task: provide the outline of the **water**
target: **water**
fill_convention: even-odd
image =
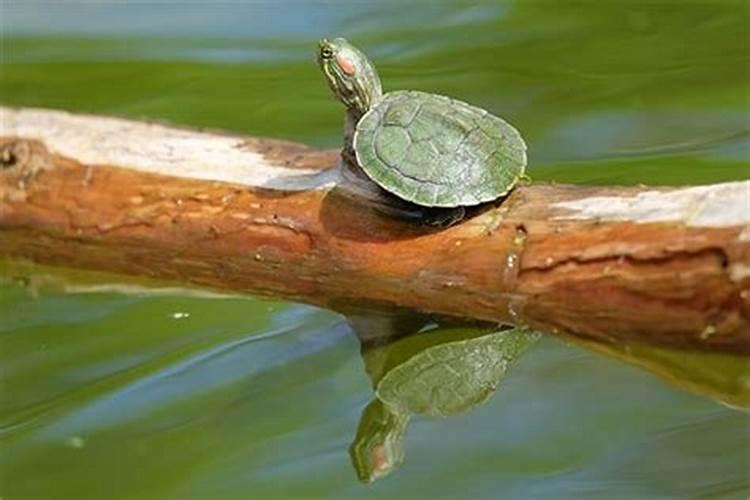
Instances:
[[[358,483],[347,454],[363,408],[373,396],[357,339],[342,316],[307,306],[242,298],[205,298],[176,293],[158,296],[109,293],[64,293],[17,284],[6,269],[0,297],[0,496],[5,499],[110,498],[198,499],[249,498],[584,498],[683,497],[746,498],[750,492],[750,429],[746,415],[668,384],[646,372],[550,338],[543,339],[512,368],[492,400],[472,411],[444,419],[414,416],[406,434],[406,460],[395,473],[368,486]],[[0,8],[3,37],[0,94],[2,104],[52,107],[158,120],[292,139],[324,147],[339,145],[342,110],[331,98],[312,60],[315,40],[322,35],[344,35],[364,46],[376,61],[386,89],[412,88],[448,94],[490,109],[517,125],[529,142],[532,177],[568,182],[690,184],[749,178],[750,13],[744,2],[442,2],[285,2],[4,2]]]

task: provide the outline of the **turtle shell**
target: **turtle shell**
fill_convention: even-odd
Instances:
[[[401,198],[419,205],[439,207],[471,206],[494,200],[509,192],[524,171],[526,164],[526,146],[518,131],[508,123],[484,110],[444,96],[415,91],[395,91],[387,94],[362,116],[356,127],[353,144],[358,164],[371,179],[383,188]]]
[[[539,333],[525,328],[507,329],[469,339],[448,342],[429,347],[388,371],[379,381],[376,388],[377,397],[397,413],[445,416],[460,413],[481,404],[491,396],[511,365],[530,347],[539,339]]]

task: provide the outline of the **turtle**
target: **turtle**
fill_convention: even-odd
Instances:
[[[525,143],[519,132],[509,123],[485,110],[453,98],[415,90],[398,90],[383,94],[380,80],[373,64],[363,52],[343,38],[319,40],[318,63],[332,92],[347,108],[342,156],[346,166],[364,174],[371,181],[411,209],[418,211],[421,222],[434,226],[449,226],[464,218],[467,207],[479,206],[506,196],[520,179],[524,179],[527,160]]]
[[[392,324],[375,324],[350,317],[349,321],[362,343],[362,355],[375,396],[363,410],[357,432],[349,451],[352,463],[359,479],[364,482],[371,482],[390,473],[402,463],[405,455],[404,438],[409,421],[414,414],[443,417],[463,413],[479,406],[490,398],[515,361],[540,338],[541,334],[526,327],[479,327],[446,323],[433,325],[431,329],[409,334],[403,322],[395,327],[401,330],[400,339],[387,337],[379,342],[373,342],[372,329],[381,326],[392,330]],[[398,330],[384,333],[392,333],[399,337]]]

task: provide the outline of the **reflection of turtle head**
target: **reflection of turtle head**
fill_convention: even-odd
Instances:
[[[379,400],[375,399],[367,406],[362,415],[356,437],[350,448],[350,457],[359,479],[364,482],[371,482],[387,474],[400,465],[405,455],[403,440],[409,417],[394,413]]]

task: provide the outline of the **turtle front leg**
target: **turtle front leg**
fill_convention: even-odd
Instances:
[[[423,213],[421,221],[425,225],[438,228],[447,228],[461,221],[466,216],[466,211],[464,207],[452,207],[450,208],[436,207],[423,208]]]

